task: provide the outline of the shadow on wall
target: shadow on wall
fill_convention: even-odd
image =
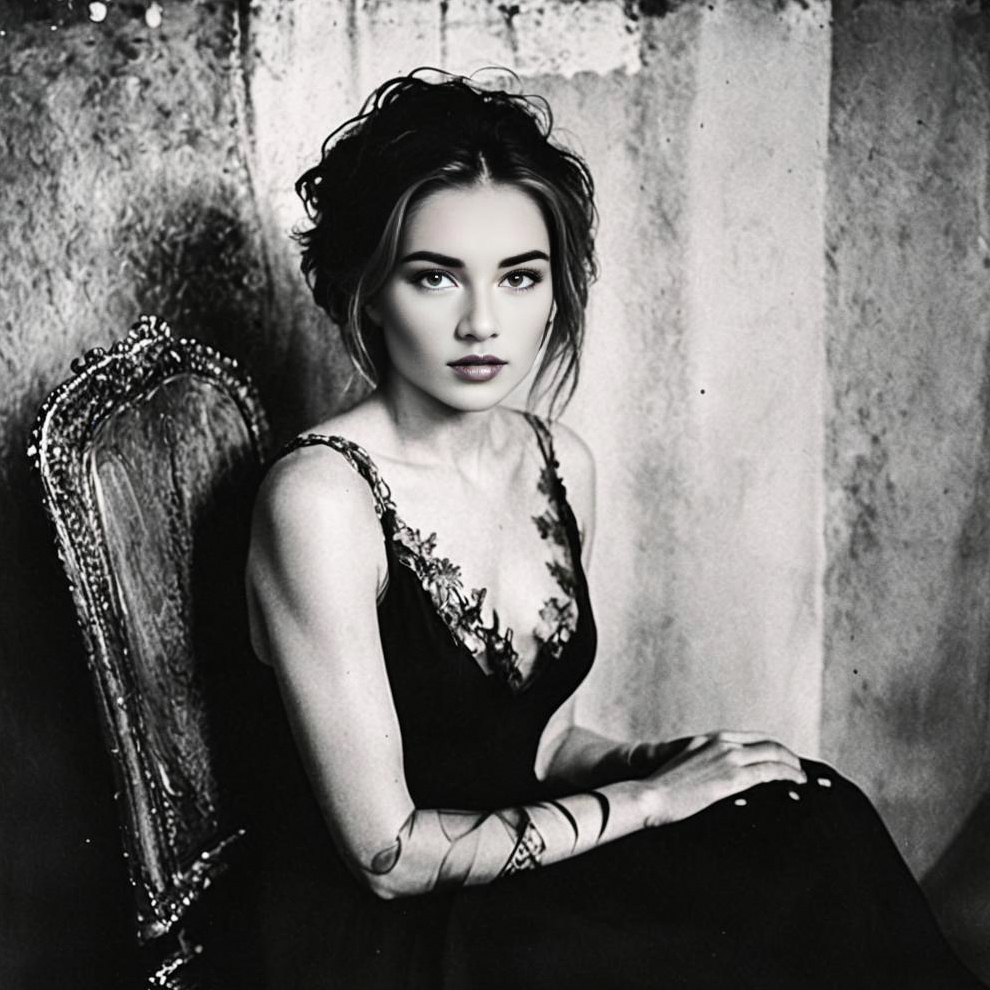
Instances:
[[[249,227],[234,207],[188,193],[157,218],[153,231],[140,216],[129,215],[125,242],[131,245],[126,261],[142,311],[164,317],[177,335],[196,338],[239,360],[260,391],[263,406],[272,418],[276,441],[288,438],[327,414],[343,401],[354,401],[358,395],[347,392],[350,369],[339,344],[339,334],[311,300],[293,251],[284,249],[275,255],[276,273],[269,267],[266,249],[255,229]]]
[[[946,850],[924,878],[923,887],[951,945],[981,978],[990,981],[990,843],[990,791],[986,791]],[[988,642],[989,605],[978,577],[986,572],[988,558],[987,535],[990,530],[990,338],[983,350],[983,379],[980,391],[980,403],[984,413],[981,447],[984,455],[979,463],[968,508],[957,544],[957,557],[948,600],[954,606],[943,619],[941,643],[947,666],[958,661],[966,642]],[[981,760],[976,767],[962,767],[959,771],[970,788],[974,777],[987,783],[986,760]],[[931,722],[943,729],[953,724],[953,710],[923,712]],[[984,680],[973,695],[984,703],[983,715],[986,719],[986,699],[990,697],[985,679],[989,675],[984,662],[982,673]],[[949,670],[936,684],[949,679]]]
[[[235,210],[187,191],[182,199],[168,206],[163,216],[156,217],[153,230],[141,216],[131,216],[124,242],[129,245],[125,264],[134,280],[134,292],[144,311],[164,317],[178,336],[197,338],[236,358],[258,381],[259,386],[266,384],[262,373],[269,358],[265,329],[268,305],[268,277],[261,244],[249,234],[243,219]]]

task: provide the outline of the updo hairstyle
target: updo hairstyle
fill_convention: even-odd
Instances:
[[[333,132],[323,144],[321,162],[300,176],[295,186],[313,226],[295,234],[302,247],[302,268],[317,303],[341,329],[346,351],[359,374],[372,386],[381,381],[385,357],[365,308],[383,286],[396,261],[404,219],[420,200],[439,189],[468,187],[483,181],[514,186],[527,192],[539,206],[548,229],[551,248],[552,287],[556,308],[535,386],[553,386],[551,408],[566,405],[577,384],[588,288],[597,275],[594,247],[595,216],[593,180],[582,158],[550,141],[553,114],[543,99],[481,88],[471,80],[441,72],[441,81],[429,82],[418,73],[439,71],[419,68],[411,74],[386,81],[368,97],[360,113]]]

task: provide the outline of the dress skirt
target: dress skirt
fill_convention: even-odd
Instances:
[[[558,990],[562,988],[689,990],[887,990],[950,990],[983,986],[956,959],[940,934],[923,896],[872,805],[857,787],[823,764],[806,761],[807,785],[768,783],[721,802],[683,822],[639,832],[575,858],[466,889],[382,902],[336,863],[265,873],[261,898],[263,942],[271,987],[370,990]]]

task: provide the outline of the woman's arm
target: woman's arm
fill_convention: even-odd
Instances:
[[[412,808],[390,844],[379,851],[369,864],[359,864],[374,892],[387,898],[428,892],[446,887],[486,883],[503,876],[566,859],[643,828],[648,816],[643,792],[630,781],[538,803],[483,812]]]
[[[549,720],[542,737],[534,769],[538,778],[554,784],[576,788],[591,788],[618,781],[642,779],[656,771],[684,750],[691,741],[689,737],[666,741],[617,741],[575,723],[576,698],[572,695]]]
[[[572,696],[548,723],[537,758],[536,771],[538,778],[553,783],[577,788],[598,786],[617,781],[641,779],[658,769],[684,749],[691,740],[681,739],[666,741],[618,741],[574,723],[575,700]]]
[[[800,771],[769,745],[742,748],[730,760],[728,744],[717,752],[710,746],[677,787],[661,780],[624,781],[551,801],[484,812],[415,808],[404,779],[402,743],[379,640],[376,603],[386,572],[382,533],[365,485],[342,459],[318,447],[296,452],[274,466],[261,490],[255,515],[247,577],[255,649],[275,668],[290,722],[319,803],[338,848],[355,874],[383,899],[420,893],[446,886],[483,883],[501,876],[573,856],[643,827],[683,817],[732,792],[772,778],[802,779]]]
[[[379,640],[375,600],[387,572],[381,530],[364,483],[341,458],[317,448],[296,452],[274,466],[258,496],[247,575],[255,649],[274,666],[293,731],[329,828],[350,867],[381,897],[425,892],[446,885],[482,883],[503,875],[577,854],[643,826],[649,808],[641,807],[641,788],[622,784],[545,803],[480,812],[415,808],[404,780],[402,743]]]

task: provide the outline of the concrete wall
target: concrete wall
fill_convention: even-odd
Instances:
[[[916,869],[933,863],[984,789],[988,661],[986,473],[987,132],[986,15],[966,3],[837,2],[556,0],[499,6],[484,0],[299,0],[254,4],[164,1],[162,25],[149,28],[140,5],[111,5],[104,23],[88,23],[84,6],[49,2],[0,10],[0,238],[0,381],[0,694],[6,708],[0,720],[0,986],[124,986],[131,966],[129,915],[109,780],[71,609],[23,452],[35,408],[80,351],[119,336],[138,312],[151,310],[243,359],[258,381],[279,438],[353,399],[339,345],[302,285],[289,231],[302,217],[290,187],[330,131],[384,78],[426,63],[464,71],[499,62],[551,101],[564,137],[588,158],[600,187],[602,279],[593,292],[584,380],[566,419],[588,437],[600,464],[600,518],[592,576],[602,634],[602,659],[581,701],[587,719],[616,733],[670,735],[724,725],[761,727],[833,760],[870,790]],[[989,891],[957,849],[939,889]]]
[[[990,657],[990,280],[990,235],[987,193],[989,120],[987,17],[968,4],[876,4],[837,8],[828,179],[829,314],[826,484],[828,501],[823,742],[827,755],[863,783],[878,802],[912,864],[921,871],[931,865],[987,785]]]

